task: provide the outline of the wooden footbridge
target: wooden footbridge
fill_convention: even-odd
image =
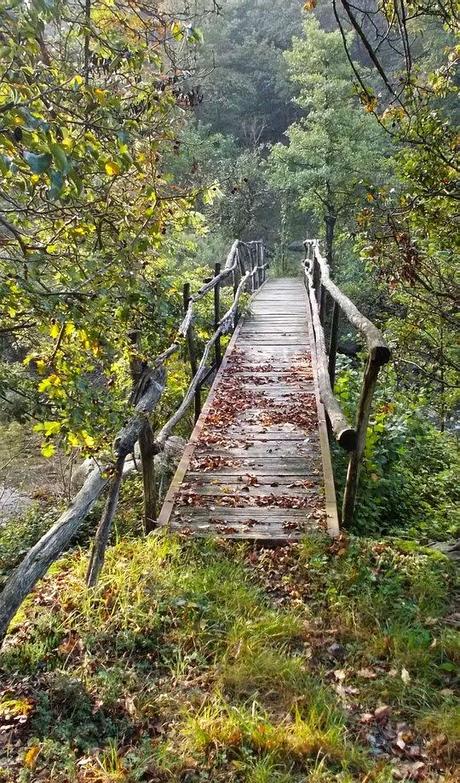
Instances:
[[[95,586],[103,561],[123,477],[138,466],[133,450],[139,442],[144,489],[144,512],[146,533],[161,524],[181,533],[280,543],[296,539],[315,529],[325,529],[334,537],[339,531],[339,518],[346,527],[352,520],[371,404],[379,369],[391,356],[380,332],[334,284],[317,240],[305,241],[306,256],[300,277],[267,280],[266,251],[262,242],[234,242],[223,269],[216,263],[214,275],[194,294],[184,285],[184,316],[172,343],[149,364],[132,362],[134,384],[127,421],[115,439],[113,458],[107,465],[97,463],[64,513],[29,551],[7,581],[0,597],[0,642],[24,598],[71,541],[89,510],[104,491],[108,492],[89,560],[87,584]],[[369,351],[355,425],[348,423],[333,393],[339,318],[341,311],[361,335]],[[196,426],[157,518],[154,458],[194,402]],[[181,405],[157,434],[152,431],[150,416],[165,389],[167,360],[175,353],[187,347],[192,378]],[[333,437],[350,454],[341,515],[337,510],[329,444]],[[210,294],[214,301],[213,333],[198,358],[194,328],[195,305]],[[223,286],[233,291],[232,305],[222,316],[220,294]],[[211,376],[216,375],[202,411],[200,390]],[[239,320],[239,309],[245,292],[252,296],[246,314]],[[231,340],[222,359],[221,337],[232,332]],[[330,345],[326,352],[326,334]]]
[[[195,395],[196,425],[163,504],[157,523],[186,534],[213,535],[236,539],[253,539],[274,543],[298,539],[310,530],[325,529],[334,537],[340,530],[328,438],[335,437],[350,454],[350,458],[343,510],[344,523],[350,523],[355,503],[359,464],[362,456],[372,397],[379,367],[389,359],[389,352],[381,334],[355,307],[330,280],[328,266],[316,241],[305,242],[307,253],[301,277],[265,280],[263,245],[255,242],[256,262],[251,254],[251,269],[239,269],[251,282],[252,296],[247,313],[236,327],[222,362],[217,350],[215,364],[217,374],[202,411]],[[338,323],[340,307],[365,339],[370,350],[355,427],[348,423],[333,393]],[[333,305],[328,324],[330,339],[329,357],[325,349],[326,295]],[[226,280],[217,269],[215,279],[220,285]],[[200,384],[195,384],[189,393],[199,394]],[[234,260],[225,267],[234,268]]]

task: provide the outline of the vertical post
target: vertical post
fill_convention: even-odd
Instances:
[[[233,291],[233,300],[235,299],[237,291],[238,285],[238,273],[237,268],[235,268],[232,273]],[[238,315],[238,310],[236,310],[235,315],[235,322],[234,320],[235,326],[238,322],[239,314]]]
[[[320,318],[321,324],[324,328],[325,323],[326,313],[326,297],[327,293],[325,288],[321,282],[320,287],[319,302]]]
[[[253,249],[252,245],[248,246],[249,264],[249,271],[251,272],[250,283],[250,290],[252,294],[256,288],[255,273],[254,275],[255,265],[255,261]]]
[[[144,515],[144,532],[149,533],[155,528],[156,524],[157,501],[154,460],[155,456],[155,439],[150,422],[147,417],[139,435],[139,442],[141,457],[143,485]],[[133,386],[132,403],[136,404],[140,393],[139,386],[142,380],[144,369],[144,363],[134,353],[130,363]],[[133,330],[130,334],[133,345],[137,347],[140,335],[138,330]]]
[[[197,362],[195,340],[193,326],[191,323],[187,332],[187,343],[190,362],[191,366],[192,376],[193,378],[196,374],[198,366]],[[194,399],[194,417],[196,422],[201,412],[201,389],[198,385]],[[184,315],[187,311],[190,300],[190,283],[186,282],[183,287],[183,297]]]
[[[214,287],[214,330],[216,331],[218,328],[220,320],[220,279]],[[215,365],[217,370],[219,368],[222,360],[221,347],[221,339],[219,335],[215,343]],[[217,277],[221,271],[221,263],[215,263],[214,276]]]
[[[332,315],[330,336],[328,368],[332,391],[334,389],[335,377],[336,361],[339,323],[340,315],[340,308],[337,302],[334,301]]]
[[[321,297],[321,278],[320,267],[313,252],[312,263],[312,272],[314,291],[319,306]]]
[[[105,555],[114,516],[116,511],[126,455],[119,455],[115,464],[103,513],[97,529],[92,548],[86,576],[86,583],[88,587],[92,587],[96,585],[101,570],[104,563]]]
[[[144,528],[146,535],[156,528],[157,500],[155,476],[155,465],[154,461],[155,453],[155,439],[150,422],[146,421],[140,433],[139,440],[142,464],[144,499]]]
[[[263,270],[264,262],[264,247],[262,241],[258,246],[258,288],[262,285],[264,281],[264,268]]]
[[[350,455],[346,479],[342,510],[342,520],[344,527],[349,527],[352,522],[356,499],[358,485],[360,466],[365,446],[367,430],[373,395],[376,383],[380,365],[374,361],[369,357],[364,376],[363,386],[361,392],[357,416],[357,439],[356,448]]]

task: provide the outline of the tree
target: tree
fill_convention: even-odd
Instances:
[[[382,179],[385,168],[383,136],[362,107],[350,81],[350,69],[342,45],[340,32],[324,32],[315,17],[308,17],[303,25],[303,38],[294,38],[292,50],[286,54],[290,79],[299,91],[295,101],[305,114],[290,126],[286,133],[288,144],[277,144],[273,149],[271,159],[274,180],[280,188],[287,189],[298,199],[300,207],[325,222],[328,257],[332,261],[332,242],[336,220],[340,220],[343,226],[352,225],[355,208],[366,200],[370,185]]]
[[[398,341],[401,359],[428,391],[429,402],[436,407],[443,428],[448,410],[454,408],[458,397],[458,363],[455,353],[455,314],[458,290],[456,279],[458,248],[458,128],[456,104],[459,54],[454,38],[458,30],[458,11],[454,3],[393,2],[352,4],[342,0],[334,5],[348,55],[345,30],[351,25],[365,48],[372,71],[372,83],[366,73],[354,66],[356,84],[375,124],[383,128],[394,144],[395,174],[398,188],[377,190],[371,202],[359,217],[362,252],[389,291],[399,311],[390,324]]]
[[[1,124],[0,155],[3,189],[0,199],[0,296],[2,301],[0,335],[25,359],[23,372],[12,374],[10,364],[5,362],[0,378],[0,390],[6,397],[11,387],[29,399],[28,412],[37,417],[44,440],[43,453],[50,456],[54,450],[53,439],[59,436],[67,447],[78,446],[89,452],[108,445],[126,415],[126,402],[131,386],[133,361],[143,362],[162,348],[169,337],[168,324],[177,320],[177,308],[168,314],[164,300],[171,283],[165,274],[168,253],[187,224],[200,225],[187,194],[169,182],[162,158],[173,145],[184,116],[175,84],[179,65],[175,58],[176,43],[192,36],[193,30],[144,1],[106,3],[92,0],[82,7],[68,0],[3,2],[0,59]]]
[[[295,107],[290,103],[290,90],[286,75],[283,52],[288,46],[300,23],[301,6],[296,0],[275,0],[269,4],[261,0],[228,0],[222,7],[217,18],[210,17],[203,27],[204,43],[197,64],[204,98],[197,108],[197,115],[201,121],[212,126],[214,131],[231,135],[244,146],[255,148],[262,144],[279,140],[284,131],[296,115]]]

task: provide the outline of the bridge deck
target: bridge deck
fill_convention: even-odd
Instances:
[[[297,539],[310,530],[327,528],[332,536],[338,533],[337,511],[323,407],[319,400],[315,361],[311,354],[312,331],[306,293],[301,279],[283,278],[269,281],[253,297],[250,314],[243,319],[232,338],[219,371],[168,492],[158,522],[172,529],[199,535],[210,535],[241,539],[258,539],[274,543]]]

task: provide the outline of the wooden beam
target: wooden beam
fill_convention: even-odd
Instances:
[[[321,324],[318,304],[315,293],[312,274],[304,270],[307,277],[307,287],[314,330],[318,381],[321,401],[324,405],[335,437],[340,445],[347,451],[352,451],[356,446],[357,435],[355,429],[351,427],[342,411],[338,402],[333,393],[330,381],[328,367],[328,361],[326,352],[324,331]]]

